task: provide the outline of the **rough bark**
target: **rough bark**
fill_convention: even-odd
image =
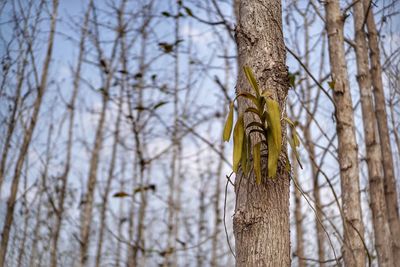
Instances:
[[[3,226],[1,243],[0,248],[0,266],[3,267],[5,263],[10,232],[14,217],[14,212],[17,196],[19,184],[23,163],[28,151],[34,130],[37,122],[40,109],[45,91],[46,91],[48,74],[50,63],[52,56],[53,47],[55,32],[56,22],[58,11],[58,0],[53,0],[53,5],[51,17],[50,34],[49,32],[48,45],[39,86],[37,91],[37,95],[33,105],[33,112],[29,121],[29,125],[24,134],[21,146],[16,163],[12,180],[10,196],[7,202],[6,215]]]
[[[332,79],[335,83],[333,91],[333,99],[335,103],[336,126],[338,137],[338,148],[340,171],[341,182],[344,236],[343,255],[344,262],[346,266],[365,266],[365,249],[363,244],[364,230],[361,211],[360,196],[358,156],[358,149],[356,141],[354,122],[354,117],[350,92],[345,55],[343,30],[344,20],[340,11],[339,1],[335,0],[327,0],[325,3],[326,23]]]
[[[233,225],[236,244],[236,266],[290,266],[289,204],[289,176],[285,168],[286,160],[281,153],[276,179],[270,179],[264,178],[260,185],[256,185],[254,173],[247,177],[238,172],[235,183],[236,203]],[[243,66],[249,66],[253,71],[261,88],[268,90],[279,103],[281,110],[285,110],[285,105],[288,87],[288,73],[285,63],[286,57],[283,37],[281,15],[281,1],[275,0],[267,0],[259,1],[249,0],[247,1],[239,1],[236,35],[238,50],[239,73],[237,86],[238,92],[250,91],[250,87],[242,70]],[[264,155],[261,160],[262,172],[266,174],[266,158]],[[244,111],[248,103],[240,99],[239,104],[239,110]],[[282,125],[282,136],[283,144],[286,143],[286,125]],[[245,117],[246,124],[253,119]],[[286,146],[284,145],[282,150],[286,152]]]
[[[353,7],[354,13],[355,43],[357,70],[357,79],[360,91],[360,96],[363,119],[364,137],[366,149],[366,156],[369,180],[369,186],[370,204],[372,212],[373,224],[375,240],[375,246],[377,253],[379,266],[394,266],[393,257],[391,249],[392,241],[388,221],[387,210],[385,201],[384,182],[384,176],[382,167],[381,154],[378,138],[376,134],[376,128],[377,124],[373,104],[371,81],[369,70],[368,50],[364,28],[365,13],[362,1],[356,1]]]
[[[391,143],[389,134],[388,123],[385,101],[384,90],[382,80],[382,70],[380,62],[380,52],[378,38],[378,34],[373,13],[370,4],[370,0],[364,0],[364,9],[369,11],[366,21],[368,32],[368,37],[370,52],[370,57],[371,67],[370,71],[373,88],[373,91],[375,103],[375,112],[378,124],[379,137],[381,148],[381,157],[383,162],[384,178],[384,189],[390,230],[392,237],[400,237],[400,223],[398,207],[398,199],[396,181],[394,171],[392,152]],[[400,238],[393,238],[393,254],[395,262],[400,262]]]

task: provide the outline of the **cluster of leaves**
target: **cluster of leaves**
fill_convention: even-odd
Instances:
[[[245,175],[250,171],[251,165],[250,155],[252,151],[253,157],[253,166],[257,184],[261,184],[261,148],[263,143],[267,145],[268,149],[267,169],[269,178],[276,178],[279,157],[282,147],[282,134],[279,103],[273,99],[271,94],[265,90],[261,91],[253,74],[251,68],[244,66],[244,72],[255,94],[244,92],[238,94],[234,100],[230,103],[229,112],[223,133],[223,140],[229,142],[233,126],[233,116],[234,102],[240,97],[250,100],[253,105],[247,108],[243,113],[239,114],[233,131],[233,170],[236,174],[240,164]],[[289,142],[299,161],[298,154],[296,148],[301,144],[295,130],[295,124],[287,118],[284,118],[292,129],[292,135]],[[256,120],[244,126],[244,114],[250,113],[255,115]],[[251,135],[255,133],[261,136],[261,140],[252,146],[251,141]]]

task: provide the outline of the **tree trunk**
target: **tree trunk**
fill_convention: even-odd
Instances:
[[[387,210],[390,230],[392,237],[400,237],[400,222],[398,208],[398,199],[395,175],[394,171],[391,144],[389,133],[388,124],[385,101],[384,90],[382,80],[382,70],[380,62],[380,52],[377,31],[371,4],[369,0],[364,0],[364,7],[366,11],[369,10],[366,21],[368,32],[368,37],[370,52],[371,68],[370,72],[372,81],[375,104],[375,112],[378,124],[378,128],[380,140],[384,174],[384,187]],[[400,238],[393,238],[393,250],[394,262],[400,262]]]
[[[74,76],[72,96],[68,105],[69,111],[69,116],[68,135],[66,152],[65,159],[65,164],[64,171],[60,179],[62,183],[60,192],[59,197],[59,205],[57,210],[55,227],[54,234],[52,238],[52,242],[50,256],[50,261],[51,267],[57,267],[57,258],[58,242],[60,235],[64,214],[64,205],[67,192],[68,180],[69,173],[71,168],[71,158],[73,142],[73,134],[75,119],[75,105],[78,93],[80,82],[81,69],[85,50],[84,46],[86,37],[90,11],[93,4],[92,0],[89,3],[84,19],[79,45],[79,51],[78,60]]]
[[[295,209],[294,216],[295,214],[296,236],[296,249],[295,253],[298,260],[298,267],[306,267],[306,262],[304,259],[304,242],[303,233],[304,235],[302,223],[303,219],[301,199],[302,197],[301,192],[295,185],[294,190],[295,205]],[[296,182],[297,185],[299,185],[298,179],[299,175],[298,168],[299,168],[296,157],[293,150],[291,153],[291,158],[293,174],[293,178]]]
[[[333,98],[335,105],[336,125],[338,137],[338,149],[341,181],[343,220],[344,236],[343,255],[345,266],[365,266],[365,249],[363,244],[364,230],[362,219],[360,199],[359,173],[358,158],[358,149],[356,141],[354,122],[354,117],[350,92],[344,48],[344,38],[343,33],[344,19],[341,14],[338,0],[328,0],[325,2],[326,24],[328,39],[330,63],[333,81],[335,82],[333,91]]]
[[[116,36],[114,40],[109,61],[106,66],[102,66],[102,71],[106,77],[104,83],[102,95],[102,107],[96,130],[93,149],[91,152],[89,167],[89,171],[86,188],[87,188],[82,202],[83,206],[81,216],[82,214],[80,245],[80,266],[85,267],[88,263],[88,253],[90,242],[93,207],[95,200],[95,189],[97,182],[97,175],[100,158],[100,154],[103,143],[103,139],[106,116],[109,100],[109,92],[112,85],[113,76],[115,67],[114,63],[116,56],[118,43],[119,43],[120,34],[116,32]],[[95,36],[96,47],[98,51],[98,59],[100,64],[105,60],[102,56],[99,40],[100,36]],[[95,19],[95,27],[99,27],[99,22]],[[95,10],[94,6],[91,10]]]
[[[236,244],[236,266],[290,266],[289,197],[289,176],[285,166],[285,160],[282,153],[279,162],[277,175],[275,179],[264,178],[261,184],[257,186],[255,177],[253,172],[248,178],[239,172],[235,181],[236,204],[233,225]],[[237,85],[238,93],[245,91],[250,92],[250,86],[242,70],[243,65],[250,67],[253,71],[261,88],[267,89],[279,103],[280,109],[284,111],[288,87],[288,72],[285,64],[286,56],[283,38],[281,15],[282,17],[281,1],[275,0],[265,0],[259,1],[250,0],[246,1],[239,1],[236,35],[238,48],[239,72]],[[283,151],[286,151],[286,126],[283,121],[282,129]],[[239,110],[244,111],[247,104],[244,100],[239,100]],[[263,173],[266,173],[266,158],[262,157],[261,164]],[[252,119],[246,117],[247,124]]]
[[[357,79],[360,90],[360,96],[363,119],[364,131],[364,137],[366,148],[366,154],[368,170],[370,202],[372,213],[375,241],[375,246],[377,253],[379,266],[394,266],[393,257],[391,249],[391,239],[387,213],[387,209],[385,201],[384,182],[384,177],[382,167],[381,152],[376,131],[377,124],[373,104],[371,82],[369,71],[368,51],[364,29],[364,25],[365,15],[363,3],[360,1],[356,1],[353,7],[354,11],[354,24],[355,32],[357,71]]]

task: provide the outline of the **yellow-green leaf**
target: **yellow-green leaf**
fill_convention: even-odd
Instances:
[[[273,136],[271,128],[270,130],[269,128],[267,136],[268,152],[268,177],[271,178],[275,178],[277,171],[278,162],[279,156],[280,151],[276,146],[275,138]]]
[[[247,138],[245,137],[243,138],[242,149],[241,162],[242,170],[245,175],[247,175],[248,171],[247,166],[248,157],[248,153],[247,148],[248,150],[247,143]]]
[[[262,119],[262,115],[256,108],[252,107],[248,107],[245,111],[245,113],[251,112],[252,113],[256,115],[260,118],[260,120]]]
[[[244,126],[243,115],[239,115],[239,117],[237,121],[234,129],[233,138],[233,172],[237,173],[239,164],[241,157],[243,144],[244,132]]]
[[[244,66],[244,70],[247,80],[248,80],[252,87],[255,91],[258,97],[260,95],[260,91],[256,80],[252,71],[250,67],[246,66]]]
[[[286,170],[289,174],[291,171],[291,164],[289,159],[286,155]]]
[[[291,140],[288,141],[296,157],[296,159],[301,169],[303,169],[300,159],[300,157],[295,145],[294,146],[294,142]]]
[[[267,116],[267,120],[269,128],[270,129],[277,153],[279,154],[281,150],[281,141],[282,143],[281,129],[280,116],[279,103],[274,100],[267,98],[266,100],[267,110],[268,108]]]
[[[333,90],[335,89],[335,81],[333,80],[328,82],[329,87]]]
[[[254,170],[256,178],[256,183],[259,184],[261,183],[261,144],[260,142],[253,146],[253,158]]]
[[[243,97],[247,99],[252,101],[257,108],[259,106],[259,102],[257,98],[253,95],[249,93],[243,92],[241,93],[239,93],[236,97],[236,98],[241,97]]]
[[[295,127],[295,123],[287,117],[284,117],[284,120],[289,123],[290,127],[293,127],[291,128]]]
[[[297,133],[295,129],[292,129],[292,135],[294,146],[297,147],[300,145],[300,141],[298,137]]]
[[[223,136],[223,141],[229,141],[232,129],[233,123],[233,102],[231,102],[229,109],[229,113],[224,127]]]

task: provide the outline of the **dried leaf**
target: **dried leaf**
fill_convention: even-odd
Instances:
[[[125,192],[121,191],[122,192],[118,192],[113,195],[113,197],[117,198],[121,198],[130,196],[131,195]]]
[[[232,101],[229,107],[229,111],[227,119],[224,127],[223,136],[223,141],[229,141],[233,125],[233,103]]]
[[[188,16],[193,17],[193,14],[190,8],[186,7],[184,7],[185,10]]]
[[[153,110],[155,110],[168,103],[167,101],[162,101],[158,103],[153,107]]]

